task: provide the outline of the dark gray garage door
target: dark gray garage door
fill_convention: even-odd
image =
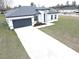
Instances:
[[[23,19],[13,20],[13,24],[14,28],[18,28],[28,26],[32,25],[32,23],[31,18],[27,18],[29,19]]]

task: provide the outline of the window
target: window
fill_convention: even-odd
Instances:
[[[53,15],[51,15],[51,21],[53,19]]]
[[[55,20],[57,17],[57,15],[55,15]]]
[[[38,21],[38,16],[34,16],[34,21]]]

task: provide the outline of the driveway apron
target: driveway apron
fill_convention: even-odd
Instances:
[[[48,35],[38,29],[35,28],[30,26],[31,27],[27,27],[19,28],[15,29],[15,31],[22,44],[24,47],[30,58],[31,59],[79,59],[79,53],[76,52],[70,48],[60,42]]]

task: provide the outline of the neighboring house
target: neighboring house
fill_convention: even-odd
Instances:
[[[60,12],[67,13],[76,13],[74,12],[78,11],[77,7],[75,6],[66,6],[60,10]]]
[[[36,8],[38,7],[30,6],[24,6],[22,7],[18,7],[20,8],[13,9],[9,11],[7,11],[6,15],[5,13],[6,20],[11,30],[12,29],[21,27],[30,26],[34,26],[35,22],[37,21],[42,23],[46,23],[51,22],[58,21],[58,15],[56,11],[48,8],[42,7]]]
[[[74,13],[78,11],[78,7],[77,6],[69,5],[67,6],[65,6],[53,7],[54,9],[58,10],[58,12],[66,14],[67,13]]]

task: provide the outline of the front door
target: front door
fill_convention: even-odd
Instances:
[[[45,12],[44,14],[44,23],[45,21]]]

